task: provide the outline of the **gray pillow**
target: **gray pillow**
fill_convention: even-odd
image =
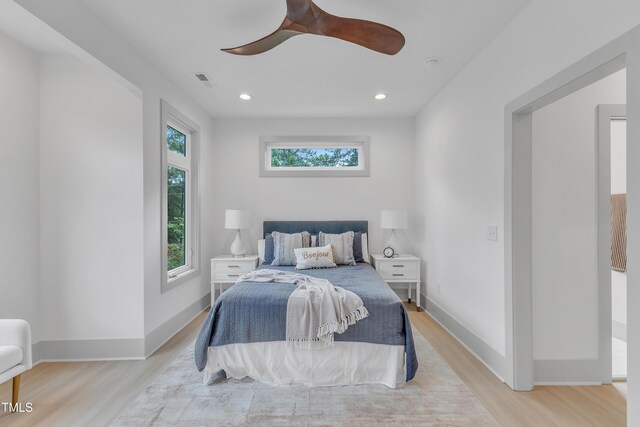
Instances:
[[[296,257],[294,251],[297,248],[306,248],[310,247],[311,240],[310,235],[308,232],[289,234],[277,232],[273,232],[272,235],[274,243],[274,258],[271,265],[276,266],[287,266],[296,265]]]
[[[355,232],[354,235],[353,253],[354,259],[356,263],[360,262],[364,262],[362,246],[362,232]]]
[[[354,240],[354,231],[349,231],[341,234],[327,234],[320,231],[318,238],[318,246],[325,246],[330,244],[332,248],[334,257],[334,262],[339,265],[356,265],[353,252]]]
[[[269,264],[273,263],[274,257],[274,242],[273,237],[270,233],[265,236],[265,239],[264,263]]]

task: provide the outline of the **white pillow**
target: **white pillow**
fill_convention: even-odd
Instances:
[[[262,264],[264,263],[265,245],[265,239],[262,239],[258,240],[258,247],[259,263]]]
[[[330,244],[322,247],[299,248],[294,249],[296,260],[296,269],[299,270],[321,268],[335,268],[336,266],[333,257],[333,252]]]

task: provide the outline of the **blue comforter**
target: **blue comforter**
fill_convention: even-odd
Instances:
[[[210,311],[197,339],[195,347],[195,359],[197,368],[201,371],[206,367],[208,347],[242,343],[285,341],[287,302],[296,285],[290,284],[245,282],[237,284],[222,294]],[[363,301],[369,313],[369,317],[353,325],[343,334],[335,334],[334,341],[345,341],[404,346],[406,353],[406,381],[413,379],[418,367],[411,328],[407,312],[402,302],[369,264],[361,263],[355,266],[342,266],[332,269],[306,270],[301,273],[329,280],[333,285],[342,287],[356,293]],[[269,265],[259,267],[293,271],[295,267],[273,267]]]

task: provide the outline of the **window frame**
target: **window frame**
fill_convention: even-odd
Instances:
[[[261,136],[260,141],[260,168],[259,172],[261,177],[370,177],[369,145],[371,139],[367,136]],[[271,150],[280,148],[300,148],[304,149],[317,148],[344,148],[349,149],[358,148],[358,167],[271,167]]]
[[[167,168],[172,167],[181,171],[185,172],[185,210],[184,214],[185,220],[185,237],[184,250],[185,264],[172,270],[167,271],[169,281],[190,270],[192,265],[193,251],[191,246],[193,222],[192,219],[192,208],[193,196],[191,192],[192,172],[191,143],[191,131],[175,121],[172,117],[169,117],[164,128],[166,137],[166,128],[171,127],[175,130],[185,135],[185,146],[186,156],[167,149]],[[168,252],[168,237],[166,243]],[[167,216],[167,223],[170,221]],[[164,208],[167,209],[166,203]]]
[[[200,274],[200,209],[199,176],[199,149],[200,129],[198,125],[165,101],[161,99],[161,137],[162,151],[161,171],[162,187],[161,254],[161,275],[162,279],[161,292],[166,292],[174,288]],[[173,167],[185,172],[185,265],[167,272],[168,264],[168,214],[167,210],[168,202],[168,167]],[[185,156],[167,149],[167,125],[186,135]]]

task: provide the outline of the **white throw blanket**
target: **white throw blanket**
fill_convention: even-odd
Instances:
[[[297,285],[297,289],[289,297],[287,307],[286,330],[286,339],[295,349],[308,349],[323,348],[333,346],[334,333],[342,334],[352,325],[368,316],[369,314],[361,298],[353,292],[333,285],[327,280],[290,272],[268,269],[262,269],[244,275],[239,278],[237,282],[266,282],[289,283]]]

